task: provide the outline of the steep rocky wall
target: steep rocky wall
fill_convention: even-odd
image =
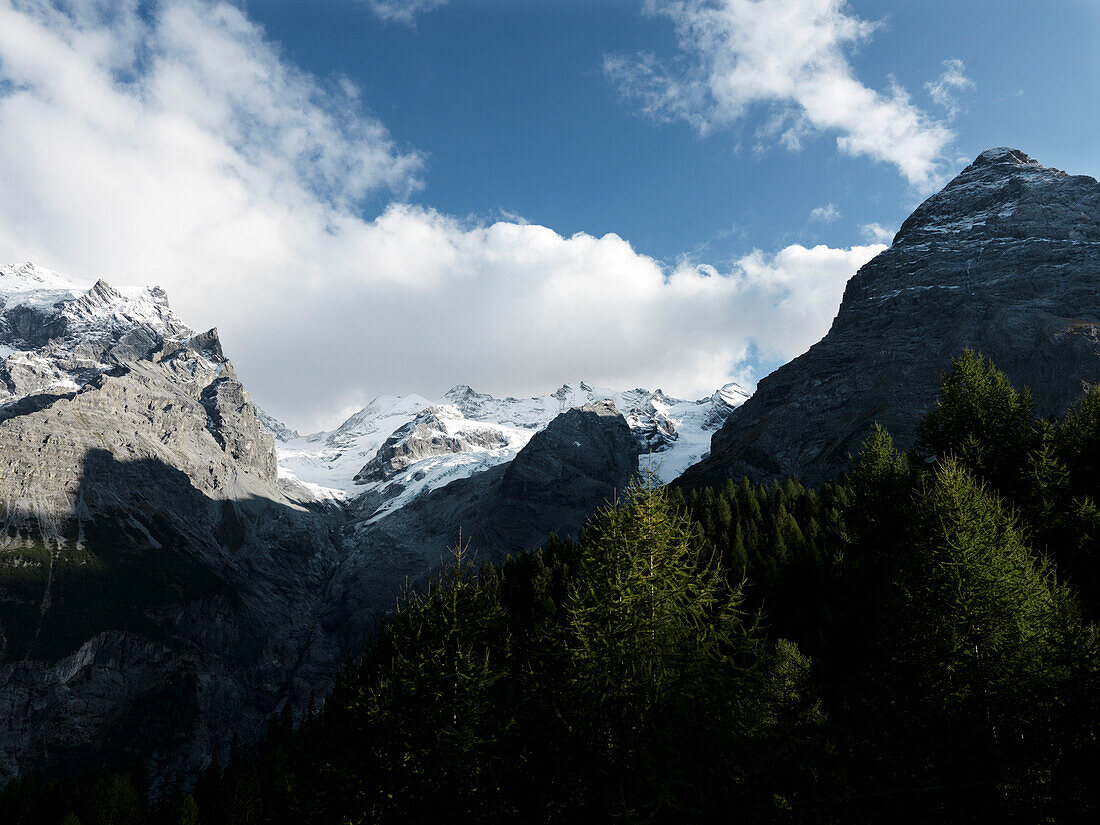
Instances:
[[[875,421],[885,424],[903,448],[911,445],[917,421],[935,399],[942,373],[966,347],[983,351],[1019,386],[1030,386],[1042,414],[1056,413],[1077,400],[1086,388],[1100,381],[1100,183],[1045,167],[1015,149],[987,150],[941,191],[924,202],[902,226],[891,247],[864,266],[848,284],[841,307],[829,333],[810,350],[762,380],[755,394],[731,415],[712,441],[711,456],[686,471],[677,482],[688,487],[748,476],[755,479],[792,476],[817,484],[841,470]]]
[[[612,403],[590,404],[557,417],[508,467],[497,467],[422,497],[384,520],[372,520],[370,503],[310,509],[291,497],[293,486],[278,481],[273,443],[213,331],[196,335],[176,320],[159,294],[143,293],[137,305],[102,282],[83,294],[48,274],[23,268],[0,291],[0,341],[11,350],[0,363],[10,393],[0,406],[0,780],[36,767],[56,774],[94,764],[123,767],[147,758],[155,776],[193,776],[237,736],[246,743],[261,733],[268,717],[286,702],[297,708],[327,692],[344,652],[355,649],[404,587],[421,581],[444,560],[461,532],[490,559],[538,545],[551,530],[575,533],[584,517],[625,485],[637,467],[638,441]],[[410,449],[429,451],[444,422],[423,420],[424,437]],[[476,427],[460,434],[473,450],[485,446]],[[34,332],[56,322],[55,336],[39,341]],[[405,457],[395,448],[376,459],[393,463]]]
[[[318,631],[320,600],[337,561],[328,521],[286,498],[277,488],[274,446],[217,342],[216,332],[193,337],[187,329],[137,329],[142,347],[118,348],[136,339],[133,330],[115,335],[52,339],[41,349],[7,358],[8,371],[24,362],[40,364],[27,386],[33,391],[57,374],[74,383],[84,374],[71,368],[74,351],[94,365],[83,384],[69,392],[23,395],[0,410],[0,735],[0,780],[33,767],[61,773],[88,762],[120,765],[151,756],[155,769],[193,774],[236,735],[249,742],[283,700],[300,707],[330,682],[339,649]],[[185,338],[163,337],[181,330]]]
[[[432,571],[449,561],[451,551],[461,543],[479,559],[499,563],[505,555],[539,547],[552,531],[561,536],[576,535],[587,516],[620,493],[637,473],[639,445],[620,412],[610,401],[591,403],[565,411],[531,439],[512,462],[455,481],[419,497],[386,518],[371,517],[375,509],[371,501],[360,501],[345,532],[345,554],[328,596],[329,627],[341,621],[349,643],[369,630],[371,623],[405,587],[421,582]]]

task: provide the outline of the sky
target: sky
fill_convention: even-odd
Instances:
[[[82,278],[163,286],[182,319],[197,330],[217,326],[226,351],[257,404],[302,432],[333,426],[375,395],[412,393],[435,398],[457,383],[500,395],[536,395],[582,379],[601,386],[661,388],[680,397],[702,397],[732,379],[749,387],[827,332],[848,277],[886,246],[907,214],[987,147],[1009,145],[1070,173],[1100,175],[1100,4],[1092,0],[251,0],[0,0],[0,263],[34,262]]]

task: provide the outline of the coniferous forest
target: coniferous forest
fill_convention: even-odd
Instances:
[[[968,351],[955,362],[918,430],[915,449],[900,453],[885,430],[874,428],[844,474],[814,491],[793,480],[763,486],[731,481],[719,489],[660,488],[644,478],[593,517],[575,540],[550,539],[540,552],[516,554],[497,567],[478,563],[477,548],[458,547],[452,564],[425,589],[403,595],[364,651],[347,662],[334,691],[304,719],[276,717],[258,747],[235,747],[227,764],[212,764],[193,786],[170,785],[149,798],[144,765],[127,774],[90,773],[65,779],[21,778],[0,792],[0,808],[11,825],[162,823],[620,822],[1092,822],[1100,815],[1100,794],[1093,776],[1100,749],[1100,388],[1056,420],[1041,419],[1027,390],[1018,390],[983,356]]]

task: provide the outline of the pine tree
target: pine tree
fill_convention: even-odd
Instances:
[[[743,662],[754,660],[757,643],[752,625],[742,613],[740,589],[730,587],[713,554],[700,545],[686,515],[671,508],[666,494],[649,479],[629,489],[623,502],[600,513],[565,603],[564,647],[571,674],[569,706],[562,711],[573,719],[573,733],[583,741],[591,770],[603,770],[602,786],[622,794],[616,803],[604,798],[610,810],[633,816],[690,804],[676,789],[696,782],[697,759],[706,747],[686,758],[682,738],[690,731],[700,736],[728,730],[743,680]]]
[[[509,695],[508,673],[513,642],[502,607],[497,577],[483,582],[474,577],[467,549],[459,546],[452,563],[424,593],[411,592],[403,598],[358,666],[346,674],[337,690],[338,702],[326,720],[349,745],[326,765],[325,782],[330,809],[325,817],[340,821],[407,821],[406,817],[430,817],[446,812],[453,821],[473,821],[497,810],[503,787],[500,741],[509,734],[514,697]],[[355,742],[370,743],[356,751]]]
[[[917,449],[932,458],[953,456],[972,472],[1004,493],[1012,494],[1018,491],[1027,456],[1037,445],[1038,434],[1034,403],[1028,388],[1018,393],[1004,373],[979,353],[968,350],[952,362],[952,368],[944,375],[937,403],[924,417],[917,428]]]
[[[1089,497],[1094,501],[1100,500],[1100,386],[1093,386],[1077,404],[1070,408],[1057,428],[1054,439],[1055,447],[1059,458],[1069,469],[1071,485],[1078,497]]]
[[[198,807],[193,796],[187,795],[182,798],[177,809],[177,821],[178,825],[199,825],[200,820]]]
[[[898,569],[892,609],[894,675],[906,712],[898,727],[908,727],[916,741],[907,758],[919,766],[922,756],[951,771],[952,778],[981,782],[994,793],[980,804],[1000,804],[1006,812],[1029,804],[1037,814],[1050,801],[1045,784],[1059,757],[1051,742],[1051,719],[1057,710],[1058,696],[1068,677],[1067,662],[1094,655],[1087,649],[1076,650],[1088,637],[1071,592],[1059,583],[1048,560],[1032,551],[1014,514],[988,488],[952,457],[941,460],[918,502],[914,532],[910,534],[909,552],[896,558]],[[936,731],[931,739],[920,739],[920,730]]]

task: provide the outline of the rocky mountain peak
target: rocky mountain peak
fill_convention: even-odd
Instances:
[[[203,333],[199,333],[192,336],[188,339],[188,344],[194,349],[212,360],[216,362],[224,361],[225,359],[219,336],[218,329],[215,327]]]
[[[1044,238],[1094,242],[1100,240],[1100,221],[1097,217],[1096,180],[1087,176],[1072,176],[1060,170],[1045,166],[1017,149],[1002,147],[984,151],[940,191],[921,204],[903,224],[893,245],[919,247],[949,240],[1006,238]]]
[[[751,393],[747,391],[737,382],[730,382],[720,388],[710,397],[713,401],[721,403],[731,408],[738,406],[750,397]]]
[[[133,735],[151,702],[170,693],[190,719],[173,732],[143,726],[132,746],[184,771],[196,771],[219,743],[211,731],[248,738],[304,671],[327,675],[332,658],[317,642],[315,606],[335,565],[335,549],[322,518],[279,492],[274,445],[224,354],[216,330],[196,334],[171,311],[163,289],[82,282],[31,264],[0,267],[0,514],[0,693],[0,781],[29,768],[62,769],[109,743],[120,729]]]
[[[86,297],[92,300],[99,301],[105,303],[120,302],[124,299],[121,293],[114,289],[104,279],[98,279],[89,291]]]
[[[216,328],[197,335],[171,311],[165,291],[159,287],[114,287],[102,278],[90,284],[30,263],[0,268],[0,418],[8,422],[64,397],[94,389],[109,396],[116,388],[111,382],[125,374],[148,390],[183,392],[203,410],[201,418],[218,445],[240,468],[247,468],[269,483],[276,481],[274,448],[222,349]],[[128,402],[124,402],[119,421],[124,420]]]
[[[444,396],[444,400],[457,407],[466,416],[475,415],[484,403],[493,400],[492,396],[478,392],[468,385],[460,384],[451,388]]]
[[[388,481],[410,465],[431,457],[482,451],[503,450],[509,446],[509,438],[498,429],[467,420],[458,406],[450,404],[428,406],[417,414],[415,418],[395,431],[353,479],[356,484]]]
[[[935,399],[942,371],[967,347],[986,353],[1018,386],[1030,386],[1043,414],[1057,414],[1100,378],[1100,186],[1095,179],[1046,167],[1017,149],[997,148],[985,151],[942,190],[928,198],[904,222],[891,247],[869,262],[851,279],[830,332],[807,352],[763,379],[751,399],[731,413],[713,439],[710,457],[685,473],[684,484],[708,483],[745,475],[758,479],[790,476],[817,483],[841,470],[875,421],[886,425],[900,445],[907,448],[922,414]]]
[[[1039,162],[1020,150],[1009,147],[995,147],[982,151],[970,166],[977,167],[996,165],[1021,166],[1042,166]]]
[[[572,483],[582,479],[612,489],[622,489],[637,472],[639,446],[626,421],[610,398],[589,403],[568,410],[554,418],[545,428],[534,435],[526,446],[507,467],[501,482],[501,490],[506,496],[525,497],[537,489],[549,499],[567,501],[577,498],[578,494]],[[599,501],[597,497],[587,496],[588,501]]]

